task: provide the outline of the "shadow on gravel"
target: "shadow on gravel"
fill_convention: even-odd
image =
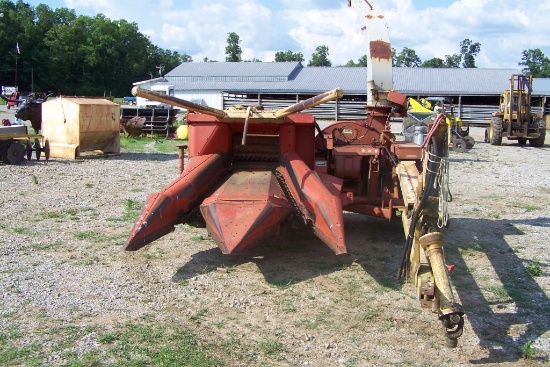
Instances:
[[[505,239],[505,235],[523,235],[522,231],[516,226],[550,227],[550,217],[516,221],[460,218],[453,218],[452,225],[446,233],[446,260],[456,266],[452,278],[470,324],[480,341],[481,346],[489,351],[489,357],[469,361],[473,364],[514,362],[522,360],[522,349],[526,342],[533,341],[550,330],[550,301],[540,287],[526,271],[526,261],[519,257]],[[191,278],[197,275],[250,262],[255,263],[269,284],[276,286],[285,286],[335,272],[354,263],[358,264],[382,286],[392,289],[401,289],[403,282],[396,277],[403,250],[404,236],[400,221],[392,223],[351,213],[345,213],[347,255],[337,256],[314,235],[311,230],[292,231],[277,238],[261,244],[238,256],[224,256],[217,247],[196,253],[189,262],[182,266],[172,277],[175,282]],[[481,289],[464,259],[474,252],[485,254],[501,284],[506,293],[503,299],[495,301],[486,298],[494,289]]]
[[[251,262],[255,263],[268,283],[275,286],[285,286],[335,272],[357,263],[382,286],[393,289],[401,289],[402,283],[396,276],[402,253],[404,242],[404,234],[400,223],[392,223],[352,213],[345,213],[346,242],[348,247],[348,254],[337,256],[308,228],[302,227],[298,230],[290,230],[279,237],[271,239],[238,255],[223,255],[217,247],[194,254],[191,260],[180,268],[172,277],[175,282],[188,279],[195,276],[223,268],[228,268]]]
[[[471,360],[471,364],[514,362],[522,359],[522,349],[525,343],[533,341],[550,330],[550,301],[543,290],[525,269],[528,261],[519,257],[505,239],[505,236],[525,234],[517,226],[524,225],[535,227],[550,227],[550,218],[543,217],[529,220],[493,220],[487,219],[453,218],[451,226],[446,234],[446,260],[456,265],[452,278],[465,310],[468,319],[482,346],[489,351],[489,356],[483,359]],[[476,269],[468,269],[467,261],[469,256],[475,257],[477,253],[483,253],[491,263],[491,267],[485,276],[491,277],[493,270],[502,286],[482,288],[471,273]],[[525,247],[530,245],[526,242]]]

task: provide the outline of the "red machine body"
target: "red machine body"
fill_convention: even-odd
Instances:
[[[348,211],[391,220],[399,218],[403,225],[406,240],[399,276],[412,276],[421,306],[437,311],[449,346],[456,346],[464,325],[463,312],[460,305],[455,302],[444,258],[442,229],[447,225],[446,202],[450,196],[448,189],[448,150],[445,115],[438,115],[422,143],[395,141],[390,128],[390,119],[397,114],[405,114],[406,97],[392,90],[391,48],[383,15],[374,11],[371,1],[348,0],[348,6],[358,9],[367,30],[369,59],[366,110],[366,119],[354,121],[337,121],[321,129],[313,116],[300,111],[343,96],[342,90],[335,89],[278,111],[266,111],[260,106],[237,107],[225,110],[202,106],[170,96],[134,87],[133,94],[188,109],[189,141],[188,161],[180,175],[159,192],[150,195],[125,245],[125,250],[136,250],[172,231],[178,223],[194,223],[197,217],[203,218],[210,235],[224,254],[238,253],[271,235],[277,235],[286,222],[305,222],[324,243],[337,255],[346,253],[343,212]]]

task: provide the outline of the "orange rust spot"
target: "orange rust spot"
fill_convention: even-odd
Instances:
[[[391,47],[390,43],[382,41],[371,41],[370,44],[370,54],[371,58],[385,59],[390,60],[392,59]]]
[[[375,17],[374,16],[370,14],[369,14],[365,16],[367,19],[371,19]]]

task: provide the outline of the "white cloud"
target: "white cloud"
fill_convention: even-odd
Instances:
[[[178,1],[166,0],[117,0],[65,0],[65,6],[76,9],[78,14],[89,14],[102,13],[112,19],[123,19],[138,23],[141,32],[149,36],[157,46],[192,55],[197,62],[204,57],[221,61],[225,59],[226,40],[228,32],[235,32],[240,36],[244,59],[257,58],[271,62],[276,51],[302,52],[307,61],[318,45],[328,45],[333,65],[345,64],[350,59],[356,60],[364,54],[366,49],[366,39],[360,30],[360,21],[344,0],[281,0],[274,2],[263,0],[230,0],[205,2],[201,0]],[[481,44],[481,51],[475,60],[479,67],[518,67],[522,50],[539,47],[550,58],[550,22],[547,16],[550,12],[550,0],[542,0],[535,2],[531,0],[457,0],[446,6],[449,2],[436,3],[438,7],[426,7],[422,0],[374,0],[373,4],[383,12],[388,24],[392,45],[398,52],[405,47],[414,49],[422,60],[458,53],[460,42],[466,38]]]

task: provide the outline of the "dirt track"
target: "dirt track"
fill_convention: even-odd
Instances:
[[[47,365],[66,364],[66,352],[103,354],[106,346],[97,342],[97,330],[107,332],[130,320],[148,320],[160,325],[178,325],[193,330],[225,364],[237,366],[342,366],[407,365],[430,366],[482,364],[528,365],[549,363],[550,349],[550,283],[548,241],[550,237],[550,145],[538,149],[507,144],[498,148],[482,142],[482,129],[474,129],[477,145],[464,154],[451,153],[451,226],[446,235],[447,262],[457,265],[452,276],[456,293],[466,312],[465,333],[456,349],[445,349],[436,315],[418,307],[412,286],[395,278],[404,242],[401,226],[348,213],[345,217],[349,254],[338,258],[311,233],[292,234],[266,243],[239,257],[224,257],[203,230],[184,226],[136,253],[126,253],[120,247],[134,223],[127,219],[128,203],[142,203],[148,194],[159,189],[177,175],[177,155],[149,154],[123,154],[117,157],[71,161],[30,162],[21,166],[0,166],[0,196],[3,218],[0,228],[1,328],[17,327],[22,336],[13,344],[35,343],[50,356]],[[94,329],[60,351],[56,326]],[[531,361],[521,358],[524,345],[532,340],[535,353]],[[542,275],[532,277],[526,270],[530,263],[540,265]]]

